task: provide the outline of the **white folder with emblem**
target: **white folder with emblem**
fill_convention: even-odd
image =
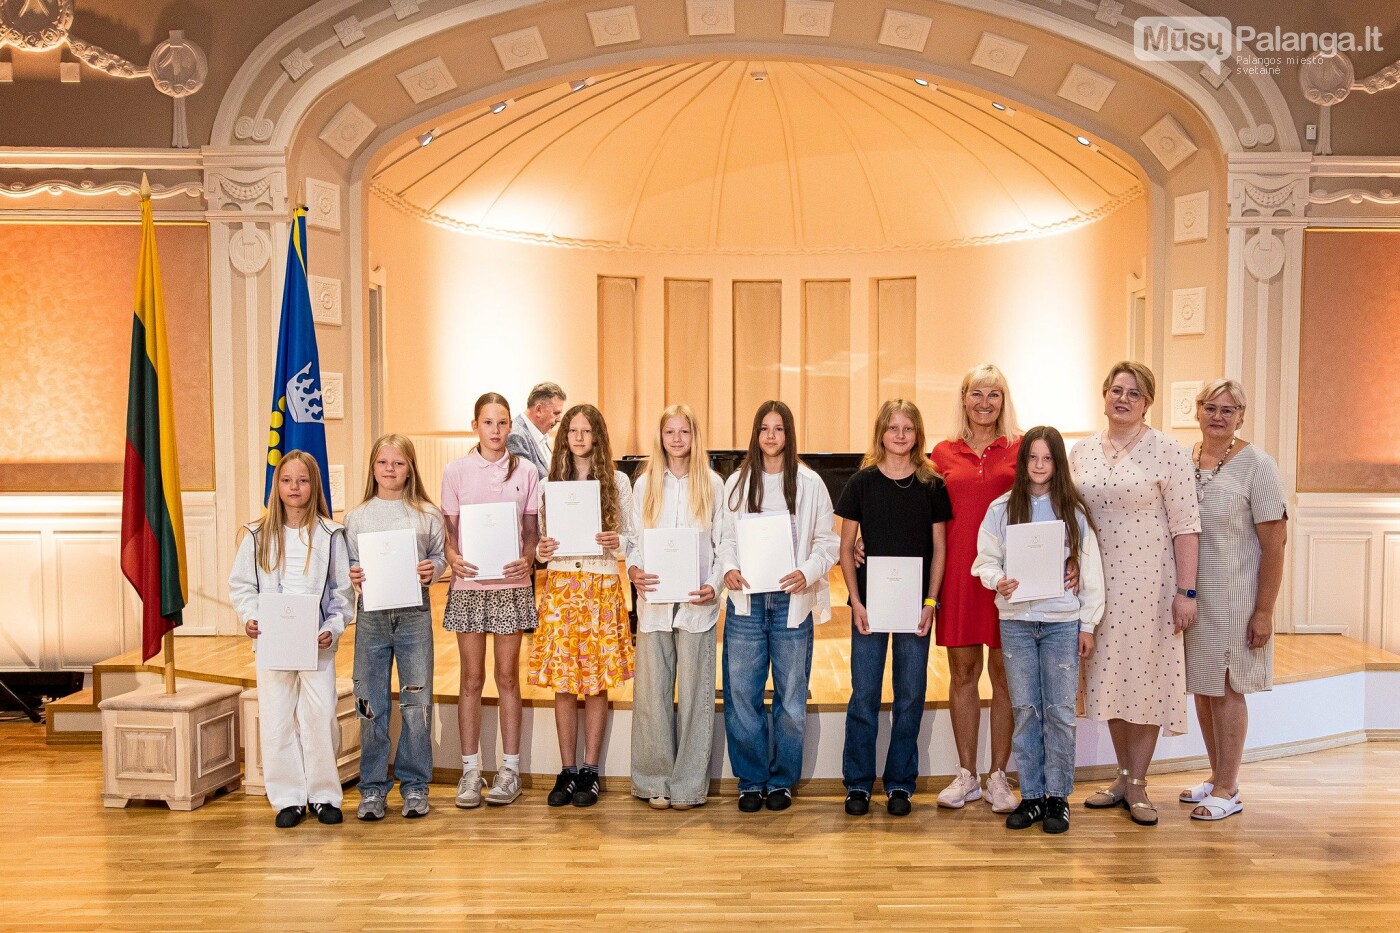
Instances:
[[[505,579],[504,566],[521,558],[519,523],[516,503],[512,501],[461,505],[459,519],[459,553],[464,560],[479,569],[475,580],[486,582]]]
[[[422,602],[421,583],[417,571],[418,557],[416,532],[412,529],[398,529],[386,531],[360,533],[357,537],[359,564],[366,575],[360,590],[364,610],[375,611],[421,606]]]
[[[797,569],[792,532],[792,515],[786,511],[778,512],[742,515],[736,525],[737,547],[740,573],[748,585],[746,593],[779,592],[782,588],[779,580]]]
[[[924,594],[922,557],[870,556],[866,562],[865,599],[868,627],[871,632],[916,632],[920,624]]]
[[[643,566],[645,573],[659,577],[659,581],[655,590],[644,597],[651,604],[688,603],[692,598],[691,593],[700,589],[701,583],[700,550],[700,530],[692,528],[648,528],[642,534]]]
[[[1006,577],[1019,582],[1008,602],[1017,603],[1060,596],[1064,591],[1065,543],[1066,537],[1065,524],[1061,519],[1052,521],[1012,524],[1006,527],[1005,554]]]
[[[601,556],[604,552],[595,537],[602,532],[600,488],[597,480],[579,481],[553,481],[543,484],[546,535],[559,541],[555,556]]]
[[[308,671],[317,670],[321,596],[317,595],[274,593],[260,593],[259,598],[258,637],[256,641],[256,665],[258,669],[273,671]]]

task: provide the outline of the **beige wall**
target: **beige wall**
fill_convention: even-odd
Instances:
[[[732,442],[732,280],[781,280],[783,295],[783,394],[801,418],[801,289],[804,279],[850,279],[850,423],[847,427],[848,449],[863,449],[869,421],[879,403],[871,369],[875,280],[909,276],[917,277],[917,401],[928,412],[931,432],[948,430],[957,383],[968,366],[991,359],[1006,369],[1025,424],[1051,422],[1073,433],[1095,430],[1102,418],[1097,389],[1105,369],[1127,351],[1127,276],[1141,271],[1146,247],[1146,204],[1139,199],[1097,223],[1054,237],[939,252],[793,256],[686,256],[563,249],[467,236],[411,219],[371,197],[369,233],[371,267],[382,267],[387,282],[388,376],[385,428],[406,433],[461,432],[469,429],[471,401],[483,390],[501,391],[518,405],[532,383],[546,378],[561,382],[574,402],[597,398],[597,276],[635,276],[640,284],[639,418],[647,427],[664,403],[664,284],[667,277],[712,280],[710,444],[720,448]],[[1206,379],[1222,365],[1215,341],[1179,351],[1176,371]]]

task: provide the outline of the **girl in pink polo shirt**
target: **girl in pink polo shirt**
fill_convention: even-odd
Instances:
[[[457,633],[460,658],[460,688],[458,718],[463,768],[456,799],[457,807],[470,809],[481,806],[483,782],[479,749],[487,632],[494,636],[495,681],[498,691],[503,760],[484,799],[490,805],[509,805],[521,795],[520,766],[522,705],[518,674],[522,635],[537,628],[532,569],[538,535],[535,500],[539,478],[535,465],[508,452],[505,441],[511,429],[511,414],[505,397],[490,391],[476,400],[472,426],[480,441],[468,455],[449,464],[443,474],[441,501],[446,533],[446,555],[453,579],[444,616],[444,629]],[[516,504],[521,535],[520,558],[505,565],[503,580],[477,581],[478,568],[464,560],[459,550],[459,519],[463,505],[508,501]]]

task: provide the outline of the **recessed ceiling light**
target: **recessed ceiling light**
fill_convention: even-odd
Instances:
[[[582,90],[590,84],[591,80],[580,79],[571,81],[569,86],[571,92],[577,92]]]
[[[750,73],[751,78],[755,81],[760,82],[765,81],[768,75],[766,71],[760,70],[755,70]]]
[[[930,83],[927,78],[921,77],[916,77],[912,80],[918,85],[922,87],[929,87]]]
[[[494,114],[501,114],[513,101],[513,99],[509,99],[493,104],[490,111]]]
[[[992,106],[996,109],[1000,111],[1006,111],[1007,107],[1003,104],[998,102],[992,102]]]
[[[435,139],[437,130],[433,129],[421,134],[416,137],[417,142],[420,147],[424,147],[431,143]]]
[[[1075,136],[1075,138],[1078,143],[1082,145],[1087,147],[1092,145],[1091,141],[1086,137],[1082,135]]]

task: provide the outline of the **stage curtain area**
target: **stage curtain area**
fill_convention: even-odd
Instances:
[[[781,343],[782,281],[735,281],[733,285],[733,344],[734,350],[733,383],[733,448],[746,449],[750,438],[753,417],[760,404],[767,400],[781,398]]]
[[[0,407],[7,427],[0,435],[0,492],[119,491],[122,483],[134,286],[141,231],[138,225],[0,225]],[[187,489],[212,489],[214,482],[211,395],[207,226],[199,225],[159,225],[157,235],[163,281],[182,484]]]
[[[710,436],[710,344],[711,282],[707,280],[667,279],[665,283],[665,404],[687,403],[693,411],[705,437]]]
[[[912,277],[879,280],[877,285],[878,340],[877,365],[878,392],[875,401],[876,406],[889,399],[898,398],[913,400],[916,394],[916,279]]]
[[[599,338],[599,404],[608,419],[609,434],[615,456],[649,452],[638,447],[636,342],[637,338],[637,282],[635,278],[600,276],[598,280]]]
[[[800,452],[840,452],[849,449],[851,369],[850,348],[850,280],[834,281],[804,281],[803,286],[803,411],[799,421],[799,430],[804,434]]]

